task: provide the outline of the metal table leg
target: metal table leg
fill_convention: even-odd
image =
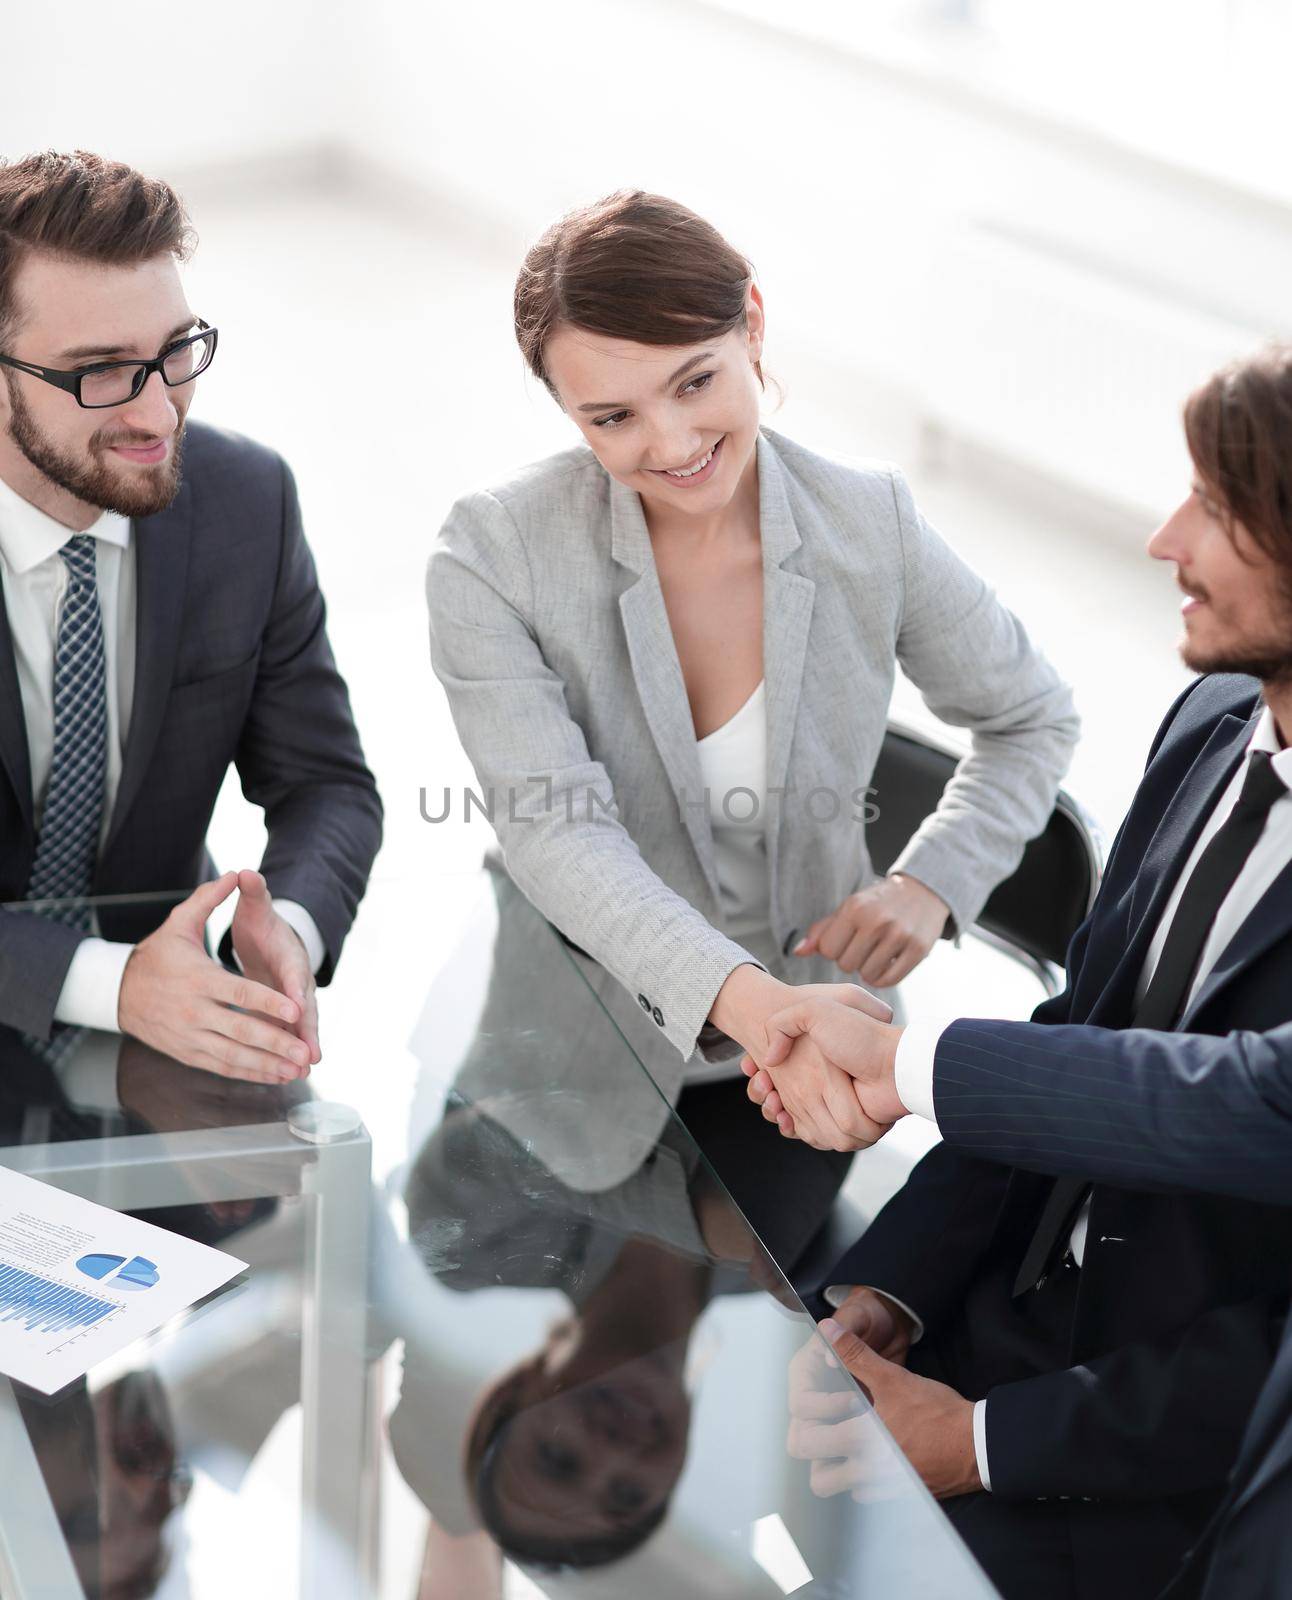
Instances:
[[[175,1204],[301,1194],[313,1209],[306,1250],[302,1312],[301,1391],[304,1443],[300,1594],[308,1600],[361,1600],[377,1591],[378,1474],[367,1350],[371,1145],[365,1128],[327,1145],[305,1142],[281,1124],[11,1147],[3,1151],[6,1165],[103,1205],[128,1212]],[[15,1464],[0,1523],[0,1557],[4,1600],[82,1600],[82,1594],[11,1389],[0,1380],[11,1410],[0,1417],[0,1447],[14,1441],[0,1458]],[[61,1563],[72,1589],[43,1576]],[[30,1485],[34,1511],[26,1504]]]
[[[0,1459],[5,1463],[4,1514],[0,1519],[0,1594],[7,1600],[84,1600],[84,1592],[67,1547],[11,1383],[0,1378]]]
[[[318,1149],[318,1162],[305,1170],[302,1186],[315,1210],[309,1235],[302,1310],[302,1401],[304,1436],[301,1572],[301,1594],[315,1600],[364,1600],[375,1593],[375,1475],[367,1352],[369,1225],[371,1185],[371,1145],[365,1133]]]

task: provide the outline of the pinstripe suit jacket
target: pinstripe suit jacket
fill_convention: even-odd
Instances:
[[[771,940],[746,949],[724,933],[713,844],[691,714],[638,495],[612,480],[585,446],[560,454],[454,506],[430,560],[428,582],[432,660],[494,819],[510,875],[537,907],[617,985],[660,1037],[642,1053],[663,1094],[674,1100],[718,990],[734,967],[753,958],[789,981],[822,981],[839,976],[827,960],[789,962],[786,954],[807,927],[873,876],[865,846],[863,800],[882,742],[897,664],[943,720],[972,730],[972,751],[895,866],[934,888],[965,927],[1046,822],[1078,728],[1068,690],[1030,644],[1021,625],[922,519],[900,474],[881,464],[842,464],[764,429],[757,446],[763,564]],[[613,1136],[602,1145],[602,1172],[581,1179],[600,1187],[623,1180],[637,1157]],[[543,1139],[541,1121],[510,1129],[520,1139]],[[581,1080],[593,1068],[573,1057],[559,1070]]]
[[[969,1319],[988,1341],[1050,1186],[1034,1174],[1066,1172],[1096,1180],[1068,1367],[990,1390],[986,1439],[994,1494],[1018,1502],[1064,1497],[1080,1595],[1106,1597],[1153,1589],[1119,1587],[1137,1552],[1163,1583],[1222,1500],[1254,1404],[1263,1453],[1255,1460],[1249,1433],[1236,1516],[1268,1488],[1267,1536],[1282,1538],[1292,1500],[1292,1358],[1280,1356],[1281,1386],[1257,1399],[1278,1347],[1292,1253],[1292,1123],[1292,862],[1284,869],[1218,960],[1173,1034],[1130,1029],[1136,982],[1174,881],[1248,742],[1259,703],[1254,679],[1219,675],[1197,679],[1171,709],[1112,852],[1098,898],[1068,953],[1068,988],[1025,1023],[959,1020],[942,1034],[935,1057],[935,1107],[944,1140],[830,1278],[887,1287],[921,1311],[935,1331]],[[1234,1570],[1208,1592],[1217,1600],[1288,1592],[1265,1581],[1229,1541]],[[984,1286],[999,1275],[994,1306]]]

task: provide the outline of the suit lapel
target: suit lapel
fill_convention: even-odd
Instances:
[[[165,512],[135,522],[136,572],[136,652],[133,703],[119,784],[104,852],[115,843],[147,771],[170,693],[183,611],[192,517],[191,489],[186,481],[172,506]]]
[[[1292,931],[1292,862],[1276,878],[1224,949],[1180,1020],[1180,1031],[1188,1031],[1192,1018],[1222,989],[1275,943]]]
[[[1104,986],[1089,1020],[1099,1022],[1111,1013],[1126,1011],[1128,1021],[1134,991],[1150,945],[1173,889],[1195,843],[1249,741],[1254,723],[1228,714],[1214,726],[1211,735],[1172,796],[1136,872],[1128,920],[1128,934],[1121,957]]]
[[[1292,1461],[1292,1338],[1285,1337],[1249,1425],[1234,1473],[1237,1490],[1233,1502],[1234,1512],[1255,1495]]]
[[[674,640],[654,562],[648,531],[637,494],[612,479],[610,486],[612,553],[617,562],[638,574],[637,581],[621,594],[619,603],[632,670],[645,717],[678,802],[683,821],[712,894],[717,900],[719,892],[711,827],[703,789],[694,725]]]
[[[764,676],[766,688],[768,825],[766,829],[770,881],[774,888],[779,880],[780,835],[789,815],[789,806],[771,799],[775,791],[784,787],[796,723],[815,593],[815,583],[799,573],[782,570],[782,563],[803,543],[792,515],[782,469],[771,443],[760,433],[758,444],[760,515],[764,577]]]
[[[5,605],[0,602],[0,761],[15,791],[22,814],[29,828],[34,826],[33,798],[28,743],[11,630]]]
[[[681,805],[683,819],[714,897],[718,896],[716,862],[707,805],[702,802],[702,779],[690,706],[638,496],[612,479],[609,487],[613,559],[638,574],[638,580],[620,596],[620,606],[635,680],[651,734]],[[796,723],[815,585],[803,575],[781,570],[781,563],[802,544],[791,512],[781,469],[772,444],[760,433],[757,445],[764,582],[763,635],[767,730],[767,784],[769,792],[784,783]],[[777,882],[778,832],[787,808],[780,804],[772,812],[767,834],[771,883]]]

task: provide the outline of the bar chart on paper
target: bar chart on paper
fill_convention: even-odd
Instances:
[[[14,1266],[0,1266],[0,1322],[20,1321],[28,1332],[53,1333],[95,1326],[123,1308],[120,1303],[85,1293],[74,1287]]]
[[[106,1208],[0,1165],[0,1373],[51,1395],[139,1337],[146,1337],[178,1313],[228,1283],[245,1264],[233,1257],[134,1217]]]

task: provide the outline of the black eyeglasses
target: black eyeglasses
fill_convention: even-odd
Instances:
[[[88,409],[107,408],[125,403],[139,395],[151,374],[157,372],[168,387],[176,387],[190,382],[209,366],[216,350],[218,330],[197,318],[198,333],[171,345],[152,360],[103,362],[74,371],[47,368],[0,354],[0,364],[36,377],[73,395],[79,405]]]

